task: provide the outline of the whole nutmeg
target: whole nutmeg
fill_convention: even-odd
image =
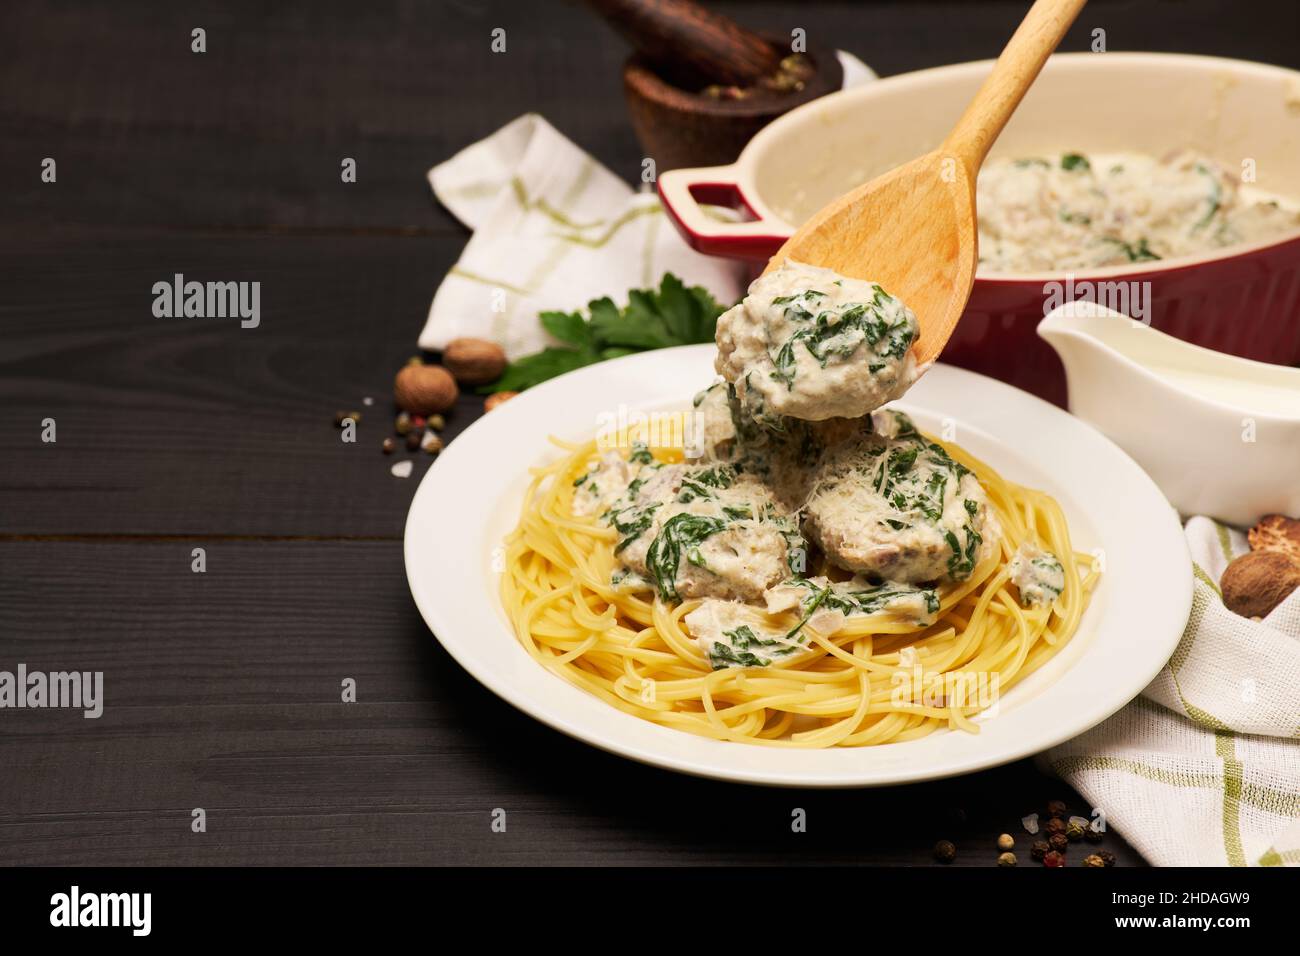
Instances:
[[[453,377],[446,369],[437,366],[423,365],[409,365],[398,371],[394,384],[394,398],[398,407],[413,415],[425,416],[445,411],[454,404],[460,392]]]
[[[484,408],[485,412],[489,412],[505,402],[516,397],[519,393],[515,391],[502,391],[491,394],[484,400]]]
[[[506,357],[501,347],[494,342],[475,338],[459,338],[450,342],[443,351],[442,364],[460,384],[470,386],[487,384],[500,377],[506,367]]]
[[[1300,561],[1281,551],[1261,551],[1251,551],[1234,559],[1224,571],[1220,581],[1225,605],[1233,612],[1245,617],[1262,617],[1268,614],[1300,585]]]

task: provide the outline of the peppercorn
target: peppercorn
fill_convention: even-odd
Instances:
[[[1044,866],[1053,868],[1066,866],[1065,858],[1060,852],[1052,851],[1045,855],[1042,862]]]
[[[396,449],[396,442],[391,438],[385,438],[382,443],[382,450],[383,454],[388,455],[392,454]]]
[[[446,424],[444,416],[440,414],[433,414],[427,420],[427,427],[436,431],[440,431],[444,429]]]
[[[950,864],[956,859],[956,847],[951,841],[945,840],[940,840],[934,845],[933,852],[934,859],[940,863],[945,864]]]
[[[1063,801],[1057,800],[1052,800],[1047,805],[1047,815],[1050,817],[1065,817],[1068,812],[1068,807]]]
[[[1040,840],[1034,842],[1031,847],[1031,857],[1036,861],[1041,862],[1051,849],[1050,844],[1046,841]]]
[[[1070,842],[1077,842],[1083,839],[1085,835],[1085,828],[1077,822],[1071,821],[1066,828],[1065,834]]]
[[[431,431],[426,431],[423,436],[420,447],[426,452],[431,455],[436,455],[442,451],[444,446],[440,437]]]
[[[415,451],[420,448],[422,437],[422,432],[414,430],[410,430],[405,437],[405,444],[408,451]]]
[[[1045,825],[1043,829],[1049,836],[1059,834],[1064,834],[1066,830],[1067,826],[1066,822],[1059,817],[1052,817]]]
[[[1107,850],[1099,850],[1095,855],[1100,858],[1105,866],[1110,867],[1116,865],[1116,858],[1114,854]]]
[[[398,435],[404,436],[410,432],[412,425],[411,415],[404,411],[396,415],[395,424],[395,430]]]
[[[1082,859],[1082,865],[1086,867],[1099,868],[1107,866],[1105,862],[1099,854],[1090,854]]]
[[[355,423],[359,422],[361,418],[361,413],[357,411],[344,411],[340,410],[335,412],[334,421],[335,427],[342,428],[346,420],[350,419]]]
[[[1096,844],[1102,842],[1104,834],[1099,828],[1098,830],[1094,824],[1085,829],[1084,837],[1087,842]]]
[[[1068,838],[1063,834],[1052,834],[1049,838],[1048,842],[1051,849],[1058,852],[1063,853],[1067,852],[1069,844]]]
[[[423,430],[426,426],[426,417],[419,415],[411,415],[410,422],[412,430]]]
[[[997,846],[1000,851],[1009,851],[1013,849],[1014,845],[1014,839],[1010,834],[1004,833],[997,838]]]
[[[422,356],[416,355],[410,357],[407,361],[406,366],[421,366],[424,364]]]
[[[1018,861],[1014,853],[1010,852],[1002,852],[997,859],[997,865],[1000,867],[1013,867],[1017,865]]]

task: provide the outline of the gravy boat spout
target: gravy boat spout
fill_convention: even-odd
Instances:
[[[1204,514],[1234,525],[1250,525],[1267,513],[1300,514],[1300,369],[1246,360],[1186,343],[1107,308],[1090,302],[1072,302],[1051,311],[1038,326],[1038,334],[1058,352],[1066,371],[1070,411],[1110,437],[1148,472],[1178,511],[1185,515]]]

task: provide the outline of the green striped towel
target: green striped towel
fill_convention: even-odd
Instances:
[[[1151,864],[1195,866],[1300,865],[1300,590],[1259,622],[1240,617],[1224,607],[1217,582],[1230,559],[1250,549],[1243,534],[1203,517],[1192,517],[1184,528],[1195,564],[1194,600],[1189,623],[1172,658],[1139,698],[1093,730],[1050,751],[1045,758],[1051,769],[1078,790]]]

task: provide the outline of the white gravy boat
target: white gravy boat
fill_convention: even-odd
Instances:
[[[1265,513],[1300,514],[1300,370],[1247,360],[1189,344],[1092,302],[1072,302],[1051,311],[1037,327],[1038,334],[1056,349],[1067,371],[1069,410],[1115,441],[1148,472],[1181,514],[1206,514],[1233,525],[1252,525]]]

